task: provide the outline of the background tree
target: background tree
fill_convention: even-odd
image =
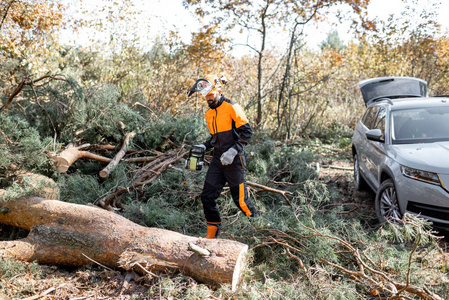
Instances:
[[[320,43],[320,49],[324,51],[324,48],[330,48],[336,50],[341,50],[346,48],[346,44],[345,46],[343,39],[342,41],[339,35],[338,30],[333,30],[328,33],[326,40],[325,40]]]
[[[298,36],[298,27],[303,26],[312,21],[317,20],[324,15],[324,10],[336,4],[349,4],[352,9],[359,15],[364,16],[364,10],[369,2],[369,0],[359,1],[352,1],[348,0],[340,1],[333,0],[317,1],[277,1],[273,0],[259,1],[245,1],[236,3],[231,1],[218,2],[212,1],[206,1],[202,6],[200,2],[195,1],[185,0],[184,3],[186,7],[192,7],[196,8],[195,12],[201,17],[208,16],[212,16],[211,24],[218,24],[226,30],[230,30],[237,25],[241,31],[246,31],[249,39],[254,31],[259,37],[260,46],[253,46],[250,42],[246,45],[254,50],[258,58],[257,73],[257,93],[255,96],[257,100],[257,114],[255,118],[255,126],[260,127],[262,122],[263,100],[268,94],[266,87],[268,81],[273,82],[271,76],[265,77],[265,73],[273,72],[279,69],[275,66],[271,66],[264,64],[264,58],[267,39],[269,35],[269,28],[276,27],[282,29],[289,29],[291,34],[287,49],[285,56],[286,61],[284,65],[285,70],[283,78],[280,83],[274,83],[280,90],[278,100],[280,106],[283,101],[287,83],[287,79],[290,75],[290,68],[293,48],[299,38]],[[320,16],[321,11],[323,11],[323,15]],[[283,122],[279,119],[279,123]]]
[[[31,75],[34,70],[39,73],[34,75],[42,76],[55,66],[55,61],[58,57],[59,43],[57,37],[57,32],[64,24],[63,14],[64,10],[63,4],[59,0],[42,2],[41,1],[3,0],[0,3],[0,73],[5,75],[0,77],[0,91],[3,96],[10,95],[13,91],[22,81],[23,77]]]
[[[240,241],[251,246],[253,257],[241,290],[233,292],[226,287],[215,291],[186,277],[174,274],[163,276],[150,274],[128,290],[145,290],[137,298],[153,297],[194,298],[285,298],[290,299],[331,298],[360,299],[403,297],[449,293],[447,254],[425,229],[429,225],[412,219],[406,227],[380,226],[373,218],[368,194],[353,192],[351,172],[332,173],[335,167],[351,168],[350,143],[354,125],[365,109],[357,83],[369,77],[396,75],[418,76],[430,81],[430,92],[447,93],[448,39],[438,32],[431,9],[418,12],[431,21],[418,24],[410,6],[401,16],[394,15],[385,23],[369,23],[363,13],[366,1],[247,1],[243,3],[207,1],[209,14],[204,13],[205,26],[194,32],[187,43],[175,31],[147,40],[141,40],[134,22],[143,17],[137,13],[134,1],[99,1],[93,16],[62,13],[64,22],[89,28],[99,39],[88,45],[65,44],[57,47],[50,41],[41,50],[58,49],[49,56],[23,52],[22,56],[1,49],[0,54],[6,60],[0,66],[6,75],[2,80],[13,74],[18,82],[25,76],[27,84],[11,105],[8,114],[0,113],[0,190],[6,189],[9,198],[35,193],[36,184],[19,179],[19,171],[32,171],[52,177],[60,188],[62,201],[96,205],[108,194],[115,198],[115,212],[141,225],[167,229],[194,236],[203,236],[202,210],[199,196],[206,172],[186,172],[182,160],[169,166],[150,183],[137,190],[128,189],[142,166],[127,159],[152,159],[166,153],[171,147],[166,138],[171,137],[173,144],[191,145],[205,140],[209,134],[202,114],[209,108],[201,97],[186,98],[186,91],[203,72],[224,72],[230,81],[224,92],[229,98],[239,100],[252,121],[262,118],[252,140],[246,148],[248,179],[254,183],[248,191],[265,218],[255,223],[237,211],[225,188],[220,204],[225,216],[221,237]],[[349,7],[359,36],[340,50],[330,47],[314,50],[304,44],[304,22],[320,21],[337,2]],[[84,146],[108,158],[114,157],[116,147],[130,131],[136,133],[123,160],[107,178],[99,178],[98,173],[106,166],[102,162],[79,159],[63,174],[56,173],[51,158],[70,142]],[[53,267],[47,286],[29,285],[30,269],[46,270],[35,264],[25,265],[2,258],[0,262],[0,298],[28,297],[53,284]],[[241,56],[232,55],[228,25],[245,35],[250,34],[256,38],[245,43],[255,52]],[[103,268],[89,267],[77,273],[59,277],[76,278],[98,271],[101,275],[86,280],[111,283],[124,288],[123,274],[117,274],[115,283]],[[0,226],[0,236],[5,239],[15,238],[17,231]],[[270,44],[271,35],[283,33],[286,40],[275,47]],[[38,5],[31,1],[4,2],[4,12],[9,11],[15,3]],[[2,84],[1,100],[4,105],[12,91]],[[283,194],[273,194],[256,186],[265,185],[281,190]],[[80,292],[78,280],[66,293],[54,297],[66,298],[71,291]],[[122,187],[125,192],[119,197],[113,192]],[[107,298],[117,297],[123,290],[112,293]],[[85,292],[73,297],[93,297]],[[2,23],[1,33],[3,38],[6,23]],[[37,63],[27,63],[32,58],[39,59]],[[102,287],[94,291],[104,293],[106,289]],[[51,76],[62,80],[46,81]],[[44,271],[35,277],[43,280]],[[23,269],[29,277],[23,281]]]

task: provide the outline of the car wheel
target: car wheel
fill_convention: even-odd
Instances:
[[[397,195],[393,181],[391,179],[387,179],[381,184],[379,189],[376,195],[375,203],[375,207],[376,213],[380,223],[384,223],[388,220],[391,220],[393,222],[398,222],[402,217],[399,206]]]
[[[355,189],[359,191],[366,190],[367,186],[367,184],[364,178],[362,177],[360,169],[358,156],[356,152],[353,157],[354,173],[353,172],[354,182]]]

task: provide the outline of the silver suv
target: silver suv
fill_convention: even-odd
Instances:
[[[378,219],[382,223],[391,218],[400,220],[405,212],[416,214],[433,222],[435,227],[449,230],[449,98],[441,97],[427,97],[427,83],[420,79],[408,77],[383,77],[360,81],[359,86],[367,108],[361,120],[357,123],[352,140],[352,151],[354,163],[354,181],[356,189],[361,190],[368,186],[376,193],[375,208]]]

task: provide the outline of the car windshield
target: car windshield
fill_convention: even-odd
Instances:
[[[391,135],[393,144],[403,144],[426,143],[449,141],[449,107],[435,107],[431,108],[424,108],[403,110],[393,111],[391,118],[392,130]]]

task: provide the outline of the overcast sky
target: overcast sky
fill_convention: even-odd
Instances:
[[[190,42],[190,33],[199,27],[199,22],[187,11],[182,7],[182,0],[151,0],[151,5],[144,6],[153,17],[151,21],[151,31],[155,33],[163,32],[166,29],[177,29],[186,42]],[[348,32],[349,26],[341,25],[336,26],[331,24],[321,23],[321,24],[309,26],[307,30],[307,45],[312,48],[317,48],[320,43],[326,39],[328,33],[337,27],[340,37],[347,42],[353,37]],[[391,13],[399,13],[404,7],[404,3],[400,0],[372,0],[368,8],[368,13],[371,18],[376,17],[386,20]],[[439,22],[447,28],[449,28],[449,19],[446,13],[440,13]],[[441,1],[440,8],[440,12],[449,12],[449,1]],[[420,0],[419,5],[428,5],[439,1],[434,0]],[[245,42],[246,38],[240,42]]]
[[[178,31],[184,42],[190,43],[191,33],[196,31],[203,25],[193,15],[182,6],[182,0],[133,0],[137,9],[142,10],[142,13],[139,18],[139,28],[148,30],[148,35],[140,41],[144,45],[157,35],[162,36],[166,35],[171,30]],[[326,39],[328,33],[334,29],[338,29],[339,35],[346,43],[352,39],[352,35],[348,32],[349,26],[344,24],[336,25],[324,23],[309,25],[306,31],[307,35],[307,46],[311,48],[317,48],[320,43]],[[377,17],[381,19],[386,19],[391,13],[400,13],[404,7],[402,0],[372,0],[368,9],[369,17]],[[272,46],[278,44],[285,48],[286,40],[278,41],[278,39],[283,36],[279,34],[269,38]],[[449,27],[449,19],[445,13],[440,13],[439,21],[447,30]],[[250,53],[249,48],[241,46],[234,49],[234,54],[239,54]],[[440,1],[440,12],[449,12],[449,1]],[[432,3],[438,2],[438,0],[420,0],[418,5],[428,6]],[[101,5],[100,1],[84,1],[85,8],[89,9],[89,5]],[[246,36],[240,36],[236,43],[246,43]],[[79,36],[76,41],[82,43],[84,36]],[[239,35],[230,33],[235,38]],[[65,38],[69,39],[70,35]]]

